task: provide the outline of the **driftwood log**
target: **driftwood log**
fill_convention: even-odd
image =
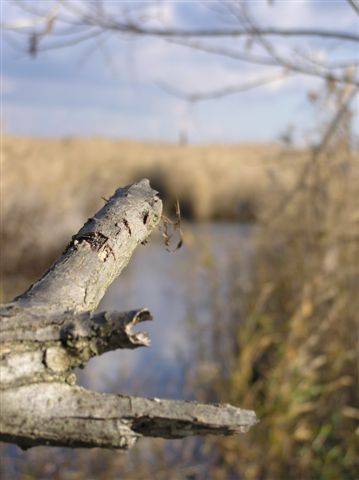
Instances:
[[[2,306],[0,311],[1,343],[0,407],[1,411],[0,440],[13,443],[23,448],[41,445],[75,447],[99,447],[129,449],[140,436],[171,438],[182,438],[190,435],[219,434],[227,435],[246,431],[257,422],[254,412],[227,405],[207,405],[194,402],[165,400],[96,393],[75,385],[76,379],[72,369],[84,365],[92,357],[117,348],[135,348],[149,345],[148,335],[133,331],[134,326],[152,318],[147,308],[123,313],[115,312],[93,313],[111,282],[117,277],[128,263],[137,245],[143,243],[160,221],[163,204],[146,179],[130,186],[118,189],[101,210],[75,235],[63,254],[40,280],[12,302]]]

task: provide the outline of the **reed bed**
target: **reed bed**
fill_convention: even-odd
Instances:
[[[338,479],[355,480],[358,470],[358,405],[359,249],[359,194],[358,155],[341,149],[328,151],[316,159],[309,157],[305,178],[299,174],[296,188],[289,191],[290,195],[272,192],[271,201],[262,212],[254,238],[255,254],[252,260],[250,280],[244,282],[237,276],[242,267],[240,252],[235,253],[227,273],[228,290],[225,298],[219,294],[218,286],[212,289],[207,301],[212,327],[208,332],[207,355],[202,352],[198,364],[198,374],[193,383],[200,384],[203,370],[212,372],[201,390],[201,399],[223,400],[255,409],[261,420],[260,424],[241,440],[231,438],[207,442],[208,458],[213,459],[210,470],[214,479],[242,478],[248,480],[269,479],[334,480]],[[215,282],[218,275],[213,271],[208,277]]]

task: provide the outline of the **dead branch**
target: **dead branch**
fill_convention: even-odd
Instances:
[[[75,235],[63,254],[44,276],[24,293],[0,309],[1,340],[0,345],[0,399],[1,405],[0,440],[17,444],[24,449],[38,445],[77,447],[99,447],[129,449],[140,436],[180,438],[190,435],[219,434],[227,435],[246,431],[257,422],[254,412],[225,405],[206,405],[190,402],[140,398],[117,395],[107,395],[88,391],[75,385],[76,379],[72,369],[86,364],[91,357],[119,348],[135,348],[149,345],[149,338],[145,332],[134,332],[135,325],[152,318],[147,308],[128,312],[109,312],[93,313],[111,282],[118,276],[128,263],[135,248],[147,238],[160,222],[163,204],[146,179],[136,184],[118,189],[101,210]]]

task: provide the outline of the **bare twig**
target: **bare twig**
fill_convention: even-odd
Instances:
[[[264,78],[258,78],[239,85],[234,85],[210,91],[206,92],[189,93],[185,92],[165,83],[157,83],[161,88],[168,93],[181,99],[186,101],[195,102],[220,98],[226,96],[243,92],[262,86],[269,84],[288,77],[289,73],[285,73],[272,75]]]
[[[314,163],[315,163],[323,152],[327,147],[333,135],[340,124],[340,121],[357,94],[359,89],[353,88],[342,102],[341,106],[337,111],[329,123],[321,139],[312,149],[310,158],[305,164],[302,171],[297,180],[293,188],[290,189],[282,198],[280,203],[268,216],[267,224],[274,224],[276,219],[286,210],[297,193],[302,189]]]

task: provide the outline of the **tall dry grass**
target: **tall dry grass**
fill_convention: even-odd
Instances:
[[[202,390],[202,399],[223,400],[257,410],[261,423],[240,441],[234,438],[206,442],[214,460],[211,469],[213,479],[280,480],[284,479],[317,480],[357,479],[358,470],[358,436],[359,404],[358,381],[359,283],[359,165],[357,153],[352,153],[339,138],[334,138],[324,151],[309,156],[304,174],[298,175],[297,188],[284,195],[273,191],[268,205],[263,209],[254,238],[256,245],[251,267],[252,275],[246,284],[237,277],[242,262],[234,257],[226,279],[230,286],[225,303],[216,286],[208,299],[212,328],[208,333],[207,354],[202,355],[195,383],[203,383],[201,361],[212,374]]]

